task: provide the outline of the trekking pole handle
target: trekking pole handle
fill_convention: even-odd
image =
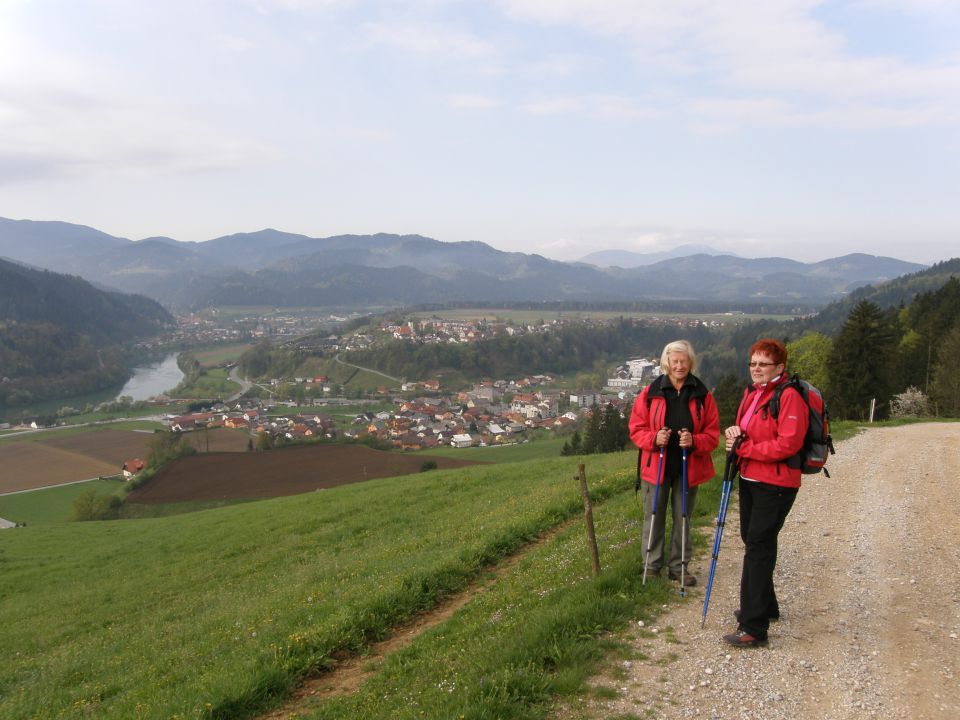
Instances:
[[[731,445],[730,449],[727,453],[728,462],[733,462],[736,458],[736,453],[738,448],[742,441],[746,436],[745,434],[740,434],[742,435],[737,436]]]

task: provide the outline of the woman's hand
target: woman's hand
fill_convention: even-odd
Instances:
[[[688,449],[693,446],[693,437],[691,432],[685,428],[682,428],[679,433],[679,445],[681,448]]]
[[[726,451],[729,452],[735,440],[743,434],[741,429],[737,424],[729,427],[724,431],[725,435],[725,443]]]
[[[670,428],[664,427],[658,431],[656,435],[655,442],[656,447],[664,448],[668,444],[670,436],[672,432]]]

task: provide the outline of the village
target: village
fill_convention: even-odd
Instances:
[[[222,427],[246,431],[250,436],[250,449],[270,447],[279,443],[318,440],[345,440],[368,441],[402,450],[418,450],[448,446],[458,448],[479,447],[527,442],[539,432],[553,433],[574,429],[594,405],[603,406],[613,404],[625,414],[629,412],[636,394],[661,372],[658,363],[645,358],[629,359],[619,367],[603,388],[567,391],[552,386],[554,378],[547,375],[534,375],[517,379],[482,380],[467,391],[445,393],[438,379],[405,383],[402,389],[408,397],[390,397],[385,388],[380,391],[381,400],[350,401],[340,398],[317,398],[308,406],[266,400],[242,399],[230,404],[219,402],[201,411],[165,418],[165,424],[175,433]],[[318,409],[360,404],[393,405],[388,409],[363,410],[346,422],[335,420],[333,416]],[[326,377],[294,379],[300,382],[323,386]]]

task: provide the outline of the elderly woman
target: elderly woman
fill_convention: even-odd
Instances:
[[[746,389],[738,410],[736,424],[724,430],[728,453],[735,444],[740,465],[739,498],[741,536],[745,546],[740,587],[740,609],[734,612],[739,624],[735,633],[724,636],[725,642],[738,647],[766,646],[769,621],[779,619],[780,612],[773,579],[777,556],[778,535],[792,507],[801,483],[801,469],[786,462],[802,448],[809,421],[808,409],[799,392],[791,386],[782,390],[777,418],[768,409],[777,386],[789,380],[786,370],[787,352],[783,343],[774,339],[761,339],[751,347],[749,367],[753,386]]]
[[[712,479],[715,474],[711,453],[719,443],[719,419],[715,400],[704,384],[693,373],[696,367],[696,355],[690,343],[682,339],[666,344],[661,355],[660,365],[663,373],[642,391],[634,403],[629,424],[630,437],[641,452],[638,462],[642,481],[644,516],[642,534],[645,575],[658,575],[664,563],[665,517],[668,504],[672,507],[673,523],[668,561],[669,578],[691,586],[696,584],[696,577],[686,572],[687,557],[683,551],[690,548],[689,523],[682,523],[682,452],[687,451],[687,518],[692,514],[698,486]]]

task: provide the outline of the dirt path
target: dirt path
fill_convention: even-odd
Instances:
[[[383,662],[390,654],[408,646],[424,632],[448,620],[460,609],[489,587],[535,548],[547,542],[579,519],[575,518],[564,522],[543,534],[497,565],[491,568],[464,590],[443,600],[431,610],[417,616],[409,622],[393,631],[385,640],[372,644],[368,652],[360,656],[346,654],[340,657],[332,670],[306,678],[283,706],[258,716],[257,720],[287,720],[307,715],[318,708],[323,701],[332,696],[348,695],[357,691],[363,682],[378,671]]]
[[[740,650],[723,645],[720,635],[733,631],[742,548],[735,507],[729,514],[705,627],[701,629],[703,585],[690,592],[686,601],[661,615],[653,627],[636,627],[624,637],[630,650],[590,684],[597,690],[579,704],[560,711],[558,720],[624,717],[756,719],[859,718],[956,720],[960,713],[960,424],[929,424],[873,429],[843,443],[829,465],[833,478],[807,477],[781,535],[776,580],[783,618],[771,626],[769,648]],[[702,558],[691,571],[705,582],[710,558]]]

